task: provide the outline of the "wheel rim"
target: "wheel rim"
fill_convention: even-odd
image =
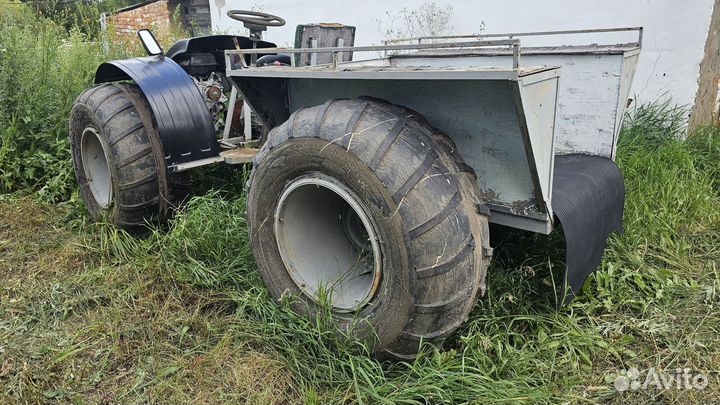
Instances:
[[[382,265],[380,248],[375,225],[366,208],[352,192],[335,179],[319,174],[311,174],[296,179],[288,184],[280,197],[276,212],[274,224],[276,240],[280,255],[289,275],[303,294],[318,302],[321,296],[338,312],[347,312],[357,310],[369,302],[375,294],[380,284]]]
[[[99,206],[103,208],[107,208],[112,200],[112,183],[110,169],[108,162],[104,143],[101,140],[97,130],[91,127],[87,127],[82,133],[81,148],[81,156],[85,177],[93,197]]]

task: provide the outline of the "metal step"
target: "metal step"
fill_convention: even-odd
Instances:
[[[255,156],[259,151],[259,149],[253,148],[237,148],[221,152],[220,155],[224,160],[225,163],[230,164],[241,164],[248,163],[252,162]]]

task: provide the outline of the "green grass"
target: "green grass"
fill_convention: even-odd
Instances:
[[[3,196],[0,207],[0,398],[14,402],[93,402],[214,403],[232,401],[256,403],[553,403],[564,402],[613,403],[658,401],[684,403],[717,402],[720,398],[720,342],[720,208],[718,130],[707,129],[681,140],[682,111],[656,104],[633,111],[621,138],[618,160],[626,179],[625,235],[612,237],[602,264],[571,306],[557,310],[554,289],[563,272],[562,236],[545,237],[516,231],[504,232],[495,240],[496,256],[488,277],[488,291],[461,330],[450,338],[442,351],[428,347],[414,363],[382,363],[370,358],[361,344],[335,333],[327,315],[308,320],[296,316],[285,303],[273,303],[257,274],[248,244],[244,212],[244,195],[237,191],[211,191],[192,200],[166,230],[156,230],[138,239],[106,225],[86,223],[81,207],[74,203],[51,205],[35,197]],[[622,368],[690,369],[707,374],[710,384],[705,390],[643,390],[621,394],[614,391],[611,381]],[[245,173],[206,173],[209,178],[225,176],[231,186],[244,183]]]
[[[0,193],[21,191],[28,192],[38,191],[45,200],[55,202],[78,198],[68,147],[68,117],[75,98],[84,90],[92,85],[97,67],[105,61],[143,55],[139,42],[131,38],[115,38],[111,29],[104,33],[92,31],[86,20],[98,13],[97,7],[76,5],[77,14],[58,13],[55,19],[35,15],[29,6],[16,0],[0,2]],[[158,33],[160,40],[166,47],[179,37],[188,36],[179,28],[173,27]],[[111,4],[125,0],[110,0]],[[84,11],[90,15],[81,19]]]
[[[67,140],[67,117],[72,100],[91,83],[94,69],[101,61],[137,54],[140,48],[114,45],[104,48],[101,34],[65,28],[66,22],[36,17],[24,6],[0,7],[0,194],[0,274],[0,402],[5,403],[353,403],[561,403],[720,402],[720,129],[706,128],[682,140],[685,112],[666,103],[638,107],[626,121],[617,160],[626,178],[625,234],[612,237],[599,270],[589,278],[578,298],[569,306],[556,310],[556,289],[564,271],[562,235],[546,237],[515,231],[501,232],[492,240],[496,253],[488,277],[488,289],[465,325],[439,350],[428,347],[414,363],[381,363],[371,358],[362,344],[335,332],[326,313],[309,320],[294,315],[287,302],[274,303],[257,274],[248,242],[243,189],[247,173],[220,168],[196,172],[200,192],[168,226],[137,239],[105,224],[90,224],[75,191]],[[649,389],[619,394],[611,382],[622,368],[670,370],[685,368],[708,375],[709,386],[701,391]]]

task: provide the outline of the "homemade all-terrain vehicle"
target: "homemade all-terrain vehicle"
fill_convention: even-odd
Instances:
[[[75,168],[82,195],[92,216],[131,229],[166,218],[175,204],[189,193],[188,169],[215,163],[253,163],[247,198],[247,220],[257,267],[273,297],[296,296],[296,310],[310,315],[325,301],[341,327],[366,340],[378,356],[412,360],[422,342],[439,343],[463,323],[485,287],[486,270],[492,255],[488,232],[488,222],[549,235],[560,223],[567,242],[566,301],[572,298],[601,259],[609,233],[622,230],[624,181],[613,159],[642,38],[642,28],[412,38],[379,46],[353,47],[354,28],[336,24],[299,25],[294,48],[278,48],[260,38],[266,27],[285,24],[281,18],[257,12],[233,11],[227,14],[245,24],[251,36],[214,35],[181,40],[164,53],[148,30],[138,33],[150,56],[104,63],[98,68],[94,86],[78,96],[71,114],[70,135]],[[576,36],[582,39],[600,32],[616,35],[639,34],[635,41],[619,44],[521,47],[520,41]],[[362,61],[357,53],[371,53]]]

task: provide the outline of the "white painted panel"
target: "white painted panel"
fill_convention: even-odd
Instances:
[[[611,157],[615,135],[615,119],[617,111],[620,80],[622,55],[561,55],[562,67],[558,95],[558,110],[555,149],[557,154],[578,153],[585,153],[607,157]],[[528,63],[539,63],[557,60],[553,56],[527,56]]]
[[[615,127],[616,129],[613,143],[612,158],[614,160],[616,155],[617,145],[626,109],[628,105],[629,92],[632,84],[637,66],[637,61],[639,57],[639,53],[629,53],[631,54],[626,54],[623,61],[620,87],[618,97],[618,108],[615,123]]]
[[[534,165],[538,173],[538,178],[542,196],[548,210],[551,210],[551,199],[552,177],[554,158],[554,134],[556,114],[556,104],[558,88],[558,77],[552,77],[544,80],[535,81],[530,78],[524,78],[519,81],[519,89],[522,96],[522,105],[533,153]]]
[[[608,157],[612,156],[622,70],[623,54],[533,54],[521,56],[521,66],[561,66],[558,96],[558,104],[555,149],[557,154],[584,153]],[[395,58],[393,63],[399,66],[422,66],[447,67],[470,66],[505,67],[511,64],[510,56],[499,56],[470,56],[439,58]]]

